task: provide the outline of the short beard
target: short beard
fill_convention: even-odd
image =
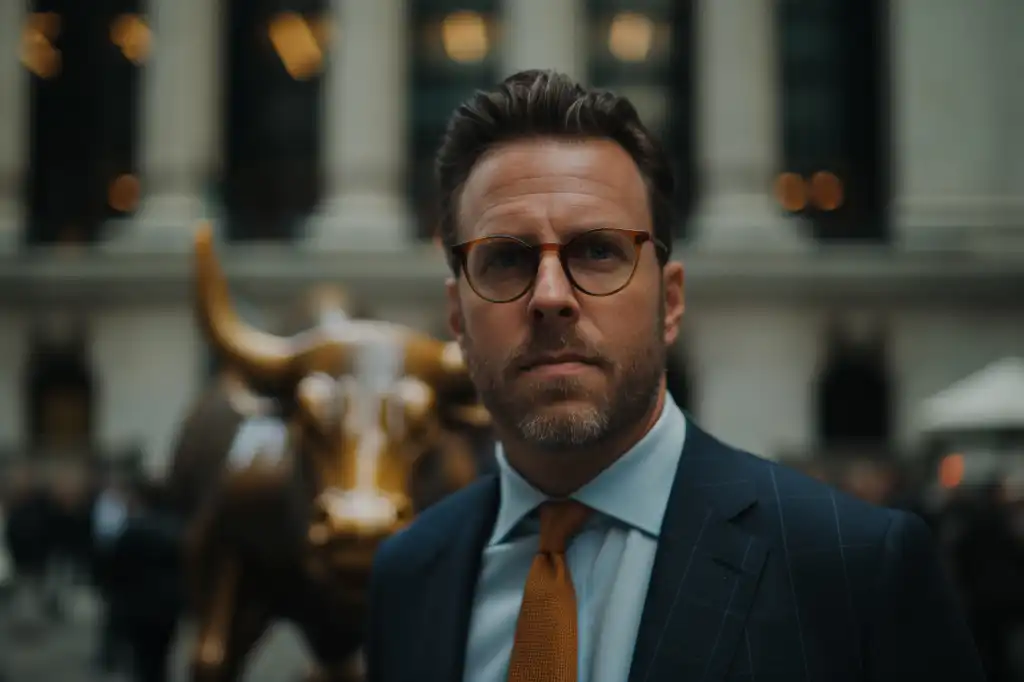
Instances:
[[[521,394],[511,391],[506,373],[515,365],[515,357],[522,352],[519,348],[499,364],[480,357],[469,338],[465,337],[465,353],[468,367],[481,399],[497,424],[526,443],[541,450],[556,452],[574,452],[601,445],[633,427],[645,417],[657,400],[660,383],[664,374],[667,351],[663,343],[664,321],[663,311],[660,306],[653,337],[623,364],[605,368],[610,381],[607,394],[589,397],[593,402],[589,405],[546,413],[533,407],[537,403],[542,404],[586,395],[583,383],[573,377],[566,377]],[[560,339],[562,347],[572,347],[568,339]]]
[[[534,413],[522,417],[517,424],[517,431],[521,439],[541,449],[550,450],[573,450],[600,442],[608,436],[612,422],[609,405],[603,409],[599,406],[591,405],[578,408],[566,414],[555,415]],[[550,387],[545,393],[545,397],[565,399],[580,394],[577,381],[566,379]]]

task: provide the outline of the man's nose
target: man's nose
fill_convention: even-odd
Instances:
[[[553,253],[545,253],[540,260],[533,290],[529,303],[530,313],[537,320],[553,321],[558,320],[569,322],[577,320],[579,313],[579,306],[575,290],[557,255]]]

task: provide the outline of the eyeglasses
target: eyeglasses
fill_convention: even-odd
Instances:
[[[490,236],[468,241],[452,247],[452,255],[473,291],[482,298],[493,303],[505,303],[514,301],[526,294],[534,284],[543,254],[550,251],[557,253],[567,279],[579,291],[592,296],[609,296],[621,291],[629,284],[635,274],[641,249],[648,241],[664,254],[668,249],[647,231],[600,228],[581,233],[564,243],[531,244],[520,238],[506,235]]]

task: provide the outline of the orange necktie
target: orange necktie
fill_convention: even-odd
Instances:
[[[566,546],[570,538],[578,532],[592,510],[580,503],[571,501],[545,502],[540,508],[540,545],[527,578],[522,604],[517,623],[508,676],[508,682],[577,682],[578,637],[576,596],[565,556]]]

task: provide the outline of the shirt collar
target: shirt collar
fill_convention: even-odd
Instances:
[[[654,537],[658,537],[686,435],[686,418],[671,396],[666,394],[662,411],[653,428],[635,445],[601,474],[570,496],[602,514]],[[523,478],[508,462],[500,442],[496,447],[500,484],[500,504],[490,544],[503,543],[520,522],[548,498]]]

